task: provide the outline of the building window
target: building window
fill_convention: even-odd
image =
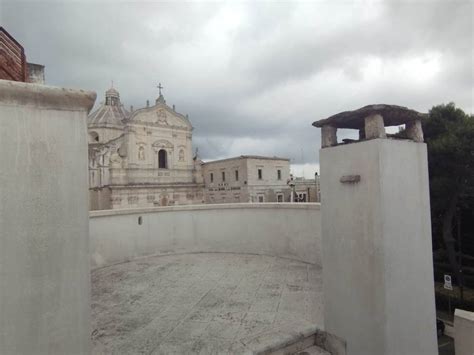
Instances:
[[[225,172],[222,172],[222,181],[225,182]]]
[[[307,194],[305,193],[298,193],[297,198],[298,198],[297,202],[306,202],[307,198]]]
[[[283,195],[282,194],[278,194],[277,197],[277,202],[283,202]]]
[[[264,201],[264,196],[263,195],[259,195],[258,197],[258,201],[259,203],[263,203]]]
[[[258,170],[258,179],[261,180],[262,180],[262,170],[260,167]]]
[[[279,168],[277,171],[277,179],[280,180],[281,180],[281,171]]]
[[[238,181],[239,181],[239,174],[238,170],[235,170],[235,180]]]
[[[210,173],[210,182],[212,183],[214,180],[213,173]]]
[[[167,169],[167,154],[166,150],[162,149],[158,151],[158,167],[161,169]]]

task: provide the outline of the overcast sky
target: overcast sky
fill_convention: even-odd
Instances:
[[[51,85],[89,89],[98,92],[98,102],[103,101],[105,91],[113,81],[125,106],[144,107],[147,99],[153,103],[158,94],[157,83],[162,82],[167,103],[176,105],[177,111],[189,115],[194,128],[193,142],[204,160],[251,154],[289,157],[296,174],[310,176],[319,168],[320,130],[310,126],[312,122],[339,112],[375,103],[397,104],[426,112],[434,105],[452,101],[469,113],[473,113],[474,101],[473,20],[474,16],[473,1],[384,1],[250,2],[208,2],[204,3],[91,1],[57,2],[33,2],[0,0],[0,22],[25,48],[28,61],[46,65],[46,82]]]

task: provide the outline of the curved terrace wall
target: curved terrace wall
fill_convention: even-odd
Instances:
[[[99,211],[90,211],[90,243],[93,268],[109,265],[151,255],[203,252],[221,252],[263,254],[290,258],[314,264],[321,265],[321,242],[320,205],[315,203],[264,203],[254,204],[245,203],[241,204],[221,204],[163,207]]]

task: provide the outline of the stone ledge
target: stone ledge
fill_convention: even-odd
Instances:
[[[92,91],[77,90],[37,84],[0,80],[0,101],[2,105],[13,106],[21,106],[34,107],[38,109],[55,110],[82,111],[89,112],[93,106],[96,98],[96,93]]]
[[[192,205],[167,206],[161,207],[134,208],[126,209],[103,210],[97,211],[89,211],[90,218],[94,218],[101,217],[119,215],[130,215],[162,212],[183,211],[215,210],[228,209],[291,209],[314,210],[320,210],[320,203],[231,203],[227,204],[214,204]]]
[[[292,354],[298,353],[311,346],[315,346],[334,355],[346,355],[346,345],[344,341],[338,337],[328,333],[323,330],[317,325],[308,323],[304,325],[301,323],[289,323],[284,325],[245,339],[240,339],[240,342],[249,354],[269,355]]]
[[[474,322],[474,312],[472,312],[456,308],[455,311],[455,317],[459,317],[469,321]]]

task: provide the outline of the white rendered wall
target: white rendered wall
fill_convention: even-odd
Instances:
[[[474,354],[474,312],[471,312],[459,309],[455,309],[454,326],[455,348],[456,355],[470,355]]]
[[[128,210],[94,211],[90,212],[90,229],[92,264],[93,268],[121,262],[148,255],[199,252],[221,252],[263,254],[290,258],[320,265],[320,215],[319,204],[295,204],[275,203],[273,204],[233,204],[163,207]],[[138,217],[142,217],[142,225],[138,224]]]
[[[0,285],[0,354],[88,354],[90,350],[90,274],[88,224],[88,196],[86,115],[95,100],[95,93],[0,80]]]
[[[323,275],[326,330],[347,340],[348,355],[359,354],[437,354],[430,218],[429,190],[426,144],[385,139],[376,139],[357,143],[321,149],[322,246]],[[340,178],[345,175],[360,175],[360,182],[355,184],[341,183]]]

